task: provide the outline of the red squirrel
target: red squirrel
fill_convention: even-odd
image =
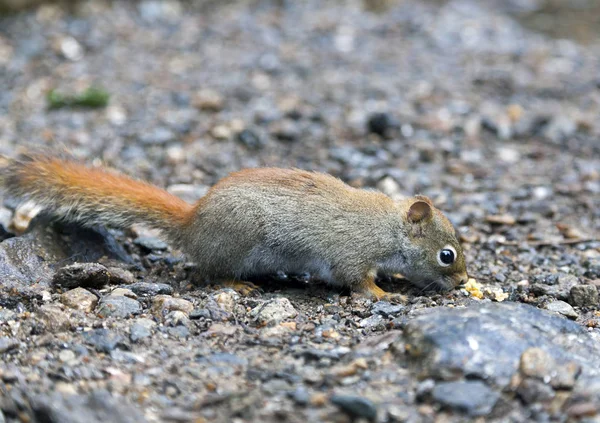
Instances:
[[[3,184],[8,194],[20,199],[32,200],[59,218],[67,221],[124,228],[136,223],[142,223],[161,230],[169,241],[189,256],[196,264],[200,276],[215,281],[242,282],[245,278],[282,272],[292,274],[308,273],[321,280],[365,293],[380,299],[388,294],[375,284],[376,273],[401,274],[417,286],[449,290],[467,281],[465,258],[452,224],[424,195],[396,201],[381,193],[354,188],[331,175],[295,169],[265,168],[245,169],[231,174],[218,182],[196,204],[191,205],[162,189],[101,168],[91,168],[69,159],[40,154],[14,159],[4,171]]]

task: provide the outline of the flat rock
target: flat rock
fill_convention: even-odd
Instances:
[[[454,380],[461,376],[479,378],[499,387],[506,387],[519,368],[522,354],[529,348],[535,347],[545,351],[560,367],[572,363],[581,366],[582,374],[592,377],[600,375],[600,347],[582,327],[564,318],[530,306],[518,303],[489,303],[462,309],[450,308],[440,308],[428,310],[408,322],[405,328],[406,350],[413,359],[412,364],[423,377],[446,380]]]
[[[49,423],[78,423],[82,422],[91,423],[111,422],[116,423],[143,423],[147,421],[143,414],[137,409],[122,399],[115,398],[105,391],[98,391],[88,395],[62,395],[55,393],[50,395],[44,394],[32,398],[30,404],[35,417],[32,421],[43,421]]]
[[[142,310],[141,304],[136,300],[123,295],[110,295],[103,298],[98,305],[96,312],[99,317],[105,318],[109,317],[122,318],[126,318],[135,315],[140,314]]]
[[[47,218],[40,216],[33,220],[28,232],[24,235],[7,239],[0,243],[0,279],[2,283],[0,289],[0,306],[13,307],[19,299],[28,300],[50,286],[54,276],[57,263],[65,263],[75,259],[93,262],[103,257],[111,258],[122,261],[130,261],[129,256],[108,231],[100,229],[96,230],[74,225],[51,223]],[[84,251],[86,256],[81,256]]]
[[[560,314],[566,317],[574,319],[578,318],[578,314],[571,305],[565,302],[560,300],[556,300],[551,302],[547,304],[545,308],[549,311]]]
[[[489,414],[492,410],[501,395],[490,388],[480,381],[456,381],[454,382],[441,382],[437,384],[432,391],[432,396],[435,402],[439,402],[442,406],[460,411],[472,416],[481,416]]]
[[[173,293],[173,289],[170,285],[163,283],[137,282],[132,284],[127,287],[129,289],[139,296],[148,296],[152,297],[158,295],[162,295],[164,294],[169,295]]]

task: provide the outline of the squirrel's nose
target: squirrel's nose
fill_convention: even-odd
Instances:
[[[468,280],[469,278],[467,273],[465,272],[457,275],[456,274],[455,281],[455,286],[459,286],[465,284]]]

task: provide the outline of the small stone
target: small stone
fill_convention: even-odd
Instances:
[[[123,296],[134,299],[137,299],[137,295],[131,290],[126,288],[116,288],[110,291],[110,296]]]
[[[172,326],[187,325],[189,321],[189,315],[179,310],[175,310],[169,312],[164,319],[166,326]]]
[[[69,350],[63,350],[59,353],[58,357],[60,361],[64,363],[68,363],[74,361],[76,357],[75,353],[73,351]]]
[[[398,126],[392,117],[387,113],[373,113],[368,117],[367,122],[367,130],[369,133],[373,133],[385,138],[388,134],[390,130]]]
[[[170,129],[163,127],[158,127],[151,132],[146,134],[143,134],[140,138],[141,143],[149,145],[160,145],[168,143],[175,140],[175,134]]]
[[[240,298],[240,295],[235,291],[231,289],[227,289],[220,292],[212,296],[215,301],[219,306],[222,309],[228,312],[232,312],[235,306]]]
[[[152,313],[156,316],[161,318],[167,315],[171,311],[177,310],[184,312],[187,316],[191,313],[194,308],[193,304],[189,301],[179,298],[172,297],[168,295],[159,295],[154,298],[152,306]]]
[[[486,216],[486,222],[493,224],[500,225],[504,224],[505,225],[514,225],[516,222],[516,218],[511,215],[506,214],[502,215],[490,215]]]
[[[575,306],[584,307],[597,307],[599,302],[599,295],[596,286],[592,285],[576,285],[571,288],[569,298],[570,303]]]
[[[189,329],[185,326],[181,325],[173,327],[169,327],[166,332],[171,336],[178,339],[183,339],[187,338],[190,334],[190,333]]]
[[[581,366],[573,362],[569,362],[569,363],[562,365],[556,367],[554,372],[550,381],[551,386],[557,389],[572,389],[575,385],[576,381],[580,374],[582,369]]]
[[[352,418],[362,418],[371,421],[375,421],[377,414],[377,409],[373,402],[365,398],[357,396],[347,395],[333,395],[330,399],[331,402],[338,407]]]
[[[210,132],[213,137],[218,140],[227,140],[231,138],[232,136],[232,131],[228,126],[224,125],[217,125],[212,128]]]
[[[572,306],[565,302],[560,300],[556,300],[546,304],[545,308],[550,311],[561,314],[569,318],[574,319],[578,318],[578,313],[574,310]]]
[[[137,237],[133,242],[148,252],[153,251],[162,251],[167,250],[168,246],[165,242],[158,238],[154,237]]]
[[[371,309],[372,314],[377,314],[387,318],[388,317],[394,317],[403,311],[406,308],[402,305],[392,304],[386,301],[377,301]]]
[[[550,377],[551,373],[553,372],[556,365],[555,360],[545,351],[539,348],[529,348],[522,353],[520,360],[520,371],[523,375],[543,380]]]
[[[40,213],[43,208],[35,203],[31,201],[26,201],[18,206],[13,216],[11,224],[12,227],[18,235],[19,234],[25,232],[29,226],[32,219]]]
[[[128,288],[136,294],[142,297],[153,297],[157,295],[169,295],[173,293],[173,287],[170,285],[162,283],[141,282],[137,282],[128,286]]]
[[[83,48],[79,42],[74,38],[70,36],[62,38],[59,42],[58,46],[61,54],[67,59],[73,61],[80,60],[83,56],[84,52]]]
[[[301,131],[298,123],[294,121],[289,119],[284,119],[286,120],[275,122],[277,123],[273,124],[270,131],[273,136],[282,141],[286,141],[291,142],[295,141],[301,136]]]
[[[505,274],[500,272],[495,275],[495,278],[497,281],[502,283],[506,281],[506,276],[504,275]]]
[[[16,339],[9,337],[2,336],[1,338],[0,336],[0,354],[13,350],[19,347],[19,341]]]
[[[254,318],[256,322],[262,325],[275,324],[287,319],[296,317],[298,313],[288,299],[281,297],[264,303],[256,307],[250,311],[250,316]]]
[[[371,316],[363,319],[358,322],[359,327],[367,329],[372,329],[372,330],[385,328],[386,320],[379,314],[374,314]]]
[[[97,315],[102,318],[114,317],[117,318],[127,318],[134,315],[140,314],[142,310],[141,304],[136,300],[126,296],[116,295],[109,295],[109,296],[102,298],[96,310]]]
[[[309,404],[310,400],[310,396],[308,390],[303,386],[298,386],[291,394],[291,396],[294,401],[297,405],[304,406]]]
[[[251,150],[258,150],[264,147],[264,142],[260,136],[254,131],[250,129],[245,129],[237,134],[236,138],[238,142],[239,142]]]
[[[104,328],[100,328],[88,332],[84,332],[83,336],[86,342],[91,345],[99,352],[109,353],[116,348],[118,344],[122,342],[122,337],[116,333]]]
[[[115,285],[124,284],[128,284],[126,285],[133,284],[136,280],[136,279],[132,272],[128,271],[128,270],[117,267],[108,267],[107,269],[109,273],[110,283]]]
[[[96,263],[76,263],[60,268],[54,275],[52,282],[55,286],[59,286],[63,288],[69,288],[82,287],[100,289],[109,283],[110,279],[110,275],[108,269],[103,265]]]
[[[224,97],[219,93],[213,90],[209,89],[205,89],[199,91],[194,97],[192,101],[193,106],[203,111],[216,112],[220,111],[224,105]]]
[[[538,402],[546,402],[554,398],[555,394],[552,387],[539,380],[533,379],[524,379],[519,385],[516,391],[525,404],[532,404]]]
[[[96,306],[98,302],[97,296],[83,288],[78,287],[62,294],[60,298],[61,303],[70,308],[87,312],[91,312]]]
[[[490,413],[500,397],[499,393],[491,389],[481,381],[458,381],[454,382],[441,382],[437,384],[432,391],[432,395],[433,399],[448,408],[458,410],[466,413],[470,416],[482,416]]]
[[[47,330],[53,333],[64,331],[69,329],[71,325],[70,324],[69,318],[65,312],[60,308],[56,306],[50,305],[42,305],[36,312],[42,321],[46,325]]]
[[[146,325],[139,322],[135,322],[130,328],[130,340],[133,342],[137,342],[140,340],[151,336],[152,333],[149,325]]]

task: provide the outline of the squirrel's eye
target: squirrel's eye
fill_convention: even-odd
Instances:
[[[437,260],[439,265],[443,267],[447,267],[454,263],[457,257],[456,250],[452,246],[448,245],[441,249],[438,253]]]

